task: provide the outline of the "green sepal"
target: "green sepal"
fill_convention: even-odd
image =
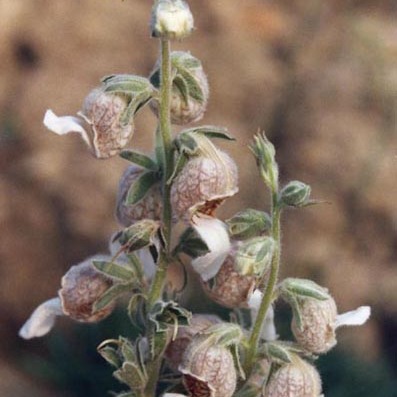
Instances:
[[[265,212],[253,209],[248,208],[237,213],[231,218],[226,221],[229,231],[230,235],[234,238],[243,240],[259,236],[271,230],[272,225],[272,221],[270,216]]]
[[[153,328],[151,334],[150,332],[149,339],[150,357],[153,363],[164,355],[166,349],[170,342],[172,341],[174,333],[172,329],[168,329],[162,332],[158,332]]]
[[[122,364],[121,368],[113,373],[114,377],[121,382],[127,384],[131,389],[135,389],[142,390],[145,388],[147,381],[147,377],[142,372],[138,363],[126,361]]]
[[[222,139],[230,141],[235,141],[236,139],[230,135],[228,133],[228,129],[225,127],[221,127],[210,125],[203,125],[205,126],[192,127],[194,128],[187,129],[181,132],[180,134],[188,134],[186,135],[196,134],[203,135],[211,139]]]
[[[234,345],[239,345],[242,340],[244,335],[240,325],[231,323],[220,323],[211,326],[200,333],[200,337],[204,340],[206,339],[208,343],[215,345],[221,345],[227,347]]]
[[[233,344],[231,348],[231,352],[233,356],[234,363],[238,373],[241,379],[245,380],[246,379],[246,375],[242,365],[239,350],[239,348],[238,344]]]
[[[160,226],[159,222],[149,219],[144,219],[139,221],[124,229],[119,236],[119,240],[120,244],[124,246],[126,251],[129,252],[135,251],[157,243],[158,241],[158,235]]]
[[[98,353],[111,365],[117,368],[118,368],[122,365],[122,361],[119,352],[118,354],[118,350],[110,346],[106,346],[100,347],[100,345],[97,349]]]
[[[293,294],[297,298],[303,299],[307,298],[311,298],[316,299],[322,301],[330,299],[331,297],[327,289],[310,280],[297,278],[285,278],[280,285],[281,296],[283,296],[284,291],[288,291],[288,293]]]
[[[95,268],[100,272],[112,278],[120,280],[125,282],[132,281],[135,277],[135,273],[130,269],[126,267],[112,262],[102,261],[93,261],[92,263]]]
[[[158,301],[153,306],[149,315],[149,319],[153,324],[155,328],[155,332],[158,333],[164,332],[171,328],[177,331],[179,326],[184,326],[189,325],[192,315],[192,313],[186,309],[182,308],[179,304],[173,301],[166,302]]]
[[[174,166],[174,167],[173,171],[170,177],[167,181],[167,185],[171,185],[174,180],[182,170],[186,164],[188,160],[188,158],[185,153],[178,153],[177,156]]]
[[[239,247],[235,256],[235,267],[238,272],[243,275],[255,275],[261,277],[267,273],[270,268],[272,259],[276,244],[275,240],[267,235],[262,237],[256,237],[246,241]]]
[[[144,294],[140,293],[135,293],[130,299],[127,308],[127,312],[131,322],[134,326],[140,329],[144,328],[146,320],[146,314],[145,307],[147,298]]]
[[[129,205],[136,205],[139,201],[143,199],[148,192],[154,185],[160,181],[160,176],[158,172],[149,171],[142,174],[131,186],[128,192],[126,202]]]
[[[268,357],[274,362],[281,364],[285,363],[289,363],[293,360],[292,359],[290,352],[285,347],[280,344],[276,343],[266,343],[266,348]]]
[[[126,149],[121,151],[120,156],[124,159],[137,165],[148,170],[154,171],[158,171],[159,168],[156,162],[149,157],[144,154],[128,149]]]
[[[174,248],[173,254],[176,255],[179,253],[184,253],[188,255],[193,258],[197,258],[206,254],[210,251],[207,245],[197,232],[192,227],[188,227],[182,234],[180,237],[178,245]]]
[[[261,346],[257,354],[268,359],[272,362],[281,365],[292,362],[294,355],[306,356],[312,359],[316,357],[314,355],[301,347],[297,343],[286,341],[274,341],[270,342],[267,342]]]
[[[120,296],[126,293],[131,292],[136,283],[129,283],[125,284],[121,283],[117,283],[105,291],[101,296],[95,303],[93,307],[93,312],[99,311],[101,310],[110,304],[116,299]]]

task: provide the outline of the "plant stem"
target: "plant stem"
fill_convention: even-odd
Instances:
[[[244,368],[248,379],[255,362],[255,357],[261,332],[266,315],[273,299],[273,295],[276,283],[277,283],[280,263],[281,249],[281,242],[280,223],[281,209],[278,203],[278,189],[274,188],[272,191],[272,236],[276,243],[276,245],[272,259],[269,280],[263,292],[264,293],[250,337]]]
[[[172,140],[170,116],[170,106],[172,82],[171,75],[170,41],[166,39],[161,39],[161,71],[160,76],[161,80],[160,87],[160,100],[159,127],[161,135],[164,161],[163,168],[163,178],[162,182],[163,194],[163,206],[162,229],[165,242],[165,252],[160,253],[157,269],[154,280],[152,284],[148,299],[148,303],[149,309],[160,298],[163,290],[168,262],[167,254],[169,253],[169,248],[171,244],[171,238],[172,212],[170,198],[170,186],[166,183],[172,174],[173,168],[172,145]]]

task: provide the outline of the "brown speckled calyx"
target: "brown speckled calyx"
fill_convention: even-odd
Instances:
[[[337,310],[335,302],[333,298],[323,301],[312,299],[306,299],[302,301],[300,305],[301,321],[301,330],[297,325],[296,318],[292,319],[291,327],[294,335],[299,344],[307,350],[317,354],[324,353],[328,351],[336,345],[335,328]]]
[[[125,110],[127,106],[127,99],[119,95],[111,94],[104,92],[101,88],[93,89],[84,101],[82,112],[79,114],[90,124],[93,133],[92,144],[95,156],[99,158],[107,158],[116,155],[125,147],[132,136],[134,129],[132,124],[123,125],[120,120],[121,115]]]
[[[112,286],[112,281],[108,278],[97,271],[91,264],[95,257],[85,261],[78,265],[72,266],[62,279],[62,288],[58,291],[64,313],[75,320],[85,322],[96,322],[101,320],[108,316],[114,309],[114,303],[107,306],[101,310],[93,313],[93,306],[97,299],[108,289]]]
[[[142,174],[143,169],[135,165],[130,165],[123,174],[120,180],[116,202],[116,217],[119,223],[124,226],[127,227],[138,221],[145,219],[160,220],[162,212],[162,198],[160,186],[159,184],[152,187],[144,197],[137,204],[127,204],[126,201],[128,192],[131,186]]]

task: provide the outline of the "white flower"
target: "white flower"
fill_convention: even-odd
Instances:
[[[60,298],[53,298],[43,303],[37,307],[30,317],[19,331],[19,336],[25,339],[30,339],[36,337],[40,337],[46,334],[51,330],[54,325],[56,318],[56,316],[64,314],[62,308]]]
[[[276,331],[274,320],[274,310],[272,305],[270,305],[265,317],[265,318],[261,334],[262,338],[267,341],[273,341],[278,339],[278,335]],[[263,294],[260,290],[256,289],[252,294],[248,301],[248,305],[251,310],[252,314],[252,319],[254,323],[255,321],[260,307],[261,301],[262,303]]]
[[[226,258],[231,248],[231,244],[229,238],[226,225],[221,221],[215,218],[200,214],[193,217],[192,220],[192,226],[206,244],[209,250],[208,253],[193,260],[192,265],[195,271],[200,274],[203,281],[207,281],[216,275]]]
[[[338,328],[342,326],[356,326],[363,325],[369,318],[371,314],[371,308],[368,306],[362,306],[352,311],[337,315],[335,324],[335,328]]]

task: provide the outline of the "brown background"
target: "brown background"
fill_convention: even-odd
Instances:
[[[175,49],[187,49],[202,60],[210,81],[211,96],[208,110],[202,122],[227,126],[238,142],[234,144],[221,144],[236,160],[240,168],[240,193],[221,209],[220,216],[226,217],[243,207],[265,208],[267,198],[246,145],[258,129],[265,130],[277,147],[282,180],[299,179],[312,185],[314,197],[325,200],[331,204],[287,213],[284,219],[284,275],[311,277],[330,288],[342,312],[364,304],[372,304],[374,315],[365,328],[341,330],[339,341],[345,351],[352,351],[366,362],[380,361],[387,351],[396,357],[397,309],[397,183],[397,138],[396,134],[397,84],[397,7],[395,1],[245,0],[190,0],[197,28],[192,38],[174,45]],[[46,130],[41,123],[45,110],[50,107],[59,115],[77,113],[84,97],[102,76],[112,73],[149,74],[157,56],[157,42],[149,38],[148,19],[152,2],[140,0],[0,0],[0,341],[0,396],[46,396],[47,382],[33,387],[34,377],[20,365],[20,358],[32,349],[40,352],[41,342],[24,343],[16,337],[16,332],[35,306],[57,293],[60,278],[69,266],[105,248],[108,237],[118,226],[112,217],[118,178],[127,163],[117,158],[106,161],[94,160],[77,136],[57,137]],[[155,120],[149,109],[138,115],[132,146],[150,151]]]

